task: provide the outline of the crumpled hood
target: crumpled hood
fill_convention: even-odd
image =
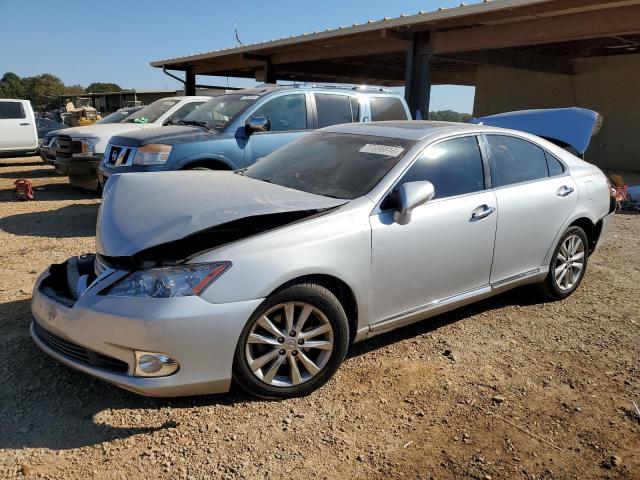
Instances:
[[[132,147],[137,147],[148,144],[159,143],[171,145],[175,145],[183,143],[190,143],[209,140],[220,135],[220,132],[213,130],[209,131],[203,128],[187,126],[166,126],[161,128],[152,130],[146,129],[123,133],[112,137],[110,143],[121,146]]]
[[[96,240],[98,253],[107,257],[129,257],[149,248],[175,241],[210,228],[249,217],[260,217],[264,223],[264,215],[303,211],[314,211],[331,208],[344,204],[346,200],[330,198],[271,184],[229,172],[177,171],[173,172],[133,173],[112,175],[106,185],[98,217]]]

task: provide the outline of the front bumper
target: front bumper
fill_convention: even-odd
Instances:
[[[55,159],[55,169],[57,173],[68,176],[71,184],[76,187],[94,190],[98,189],[99,185],[98,180],[98,169],[102,160],[102,154],[83,157],[70,157],[58,155]]]
[[[151,396],[177,396],[227,392],[230,386],[235,348],[241,332],[248,319],[262,301],[261,299],[225,304],[212,304],[199,297],[184,297],[168,299],[121,298],[97,295],[99,291],[124,276],[127,272],[115,272],[99,280],[74,301],[53,293],[49,287],[43,288],[43,282],[51,283],[51,273],[48,269],[38,280],[34,288],[31,308],[34,319],[31,329],[33,340],[45,353],[68,366],[133,392]],[[179,362],[181,368],[175,373],[165,377],[134,377],[134,350],[166,353]],[[89,357],[97,355],[107,359],[106,363],[85,361],[83,356],[74,354],[74,347],[87,350]],[[47,333],[53,336],[53,341],[45,337]],[[120,369],[108,365],[123,365]],[[46,334],[38,333],[38,327]]]

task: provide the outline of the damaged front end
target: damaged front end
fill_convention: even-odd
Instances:
[[[325,214],[344,204],[346,200],[325,197],[279,186],[227,172],[168,172],[164,173],[116,175],[109,182],[99,214],[97,237],[97,249],[100,262],[109,268],[128,270],[183,264],[200,254],[227,244],[280,228],[319,215]]]

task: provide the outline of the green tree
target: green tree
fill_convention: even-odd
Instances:
[[[471,114],[467,113],[461,113],[450,110],[444,110],[442,111],[433,111],[429,113],[429,120],[442,121],[457,122],[461,122],[466,123],[471,118]]]
[[[75,85],[67,86],[65,86],[65,90],[64,94],[67,95],[72,95],[85,93],[85,88],[78,84]]]
[[[86,87],[86,92],[91,93],[119,92],[123,89],[118,85],[114,83],[110,83],[94,82]]]
[[[31,101],[32,105],[36,108],[56,107],[59,102],[59,97],[65,95],[65,84],[57,77],[50,74],[42,74],[37,76],[24,79],[26,86],[26,93],[25,97]]]
[[[25,98],[26,90],[24,80],[16,74],[11,72],[6,72],[0,80],[0,98]]]

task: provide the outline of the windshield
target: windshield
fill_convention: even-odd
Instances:
[[[119,123],[123,121],[132,114],[132,110],[119,110],[104,117],[100,120],[95,123],[97,124]]]
[[[210,129],[217,128],[224,128],[230,120],[254,103],[260,97],[256,95],[230,94],[223,94],[215,97],[200,106],[191,113],[182,119],[182,123],[192,123],[202,125]]]
[[[315,132],[295,141],[265,157],[244,171],[245,176],[291,188],[334,198],[353,199],[364,195],[371,191],[378,183],[400,160],[416,141],[384,137],[325,132]]]
[[[125,122],[130,123],[152,123],[156,121],[171,108],[179,102],[179,100],[173,99],[169,100],[165,99],[160,99],[144,107],[140,110],[134,113],[127,118],[126,118]]]

